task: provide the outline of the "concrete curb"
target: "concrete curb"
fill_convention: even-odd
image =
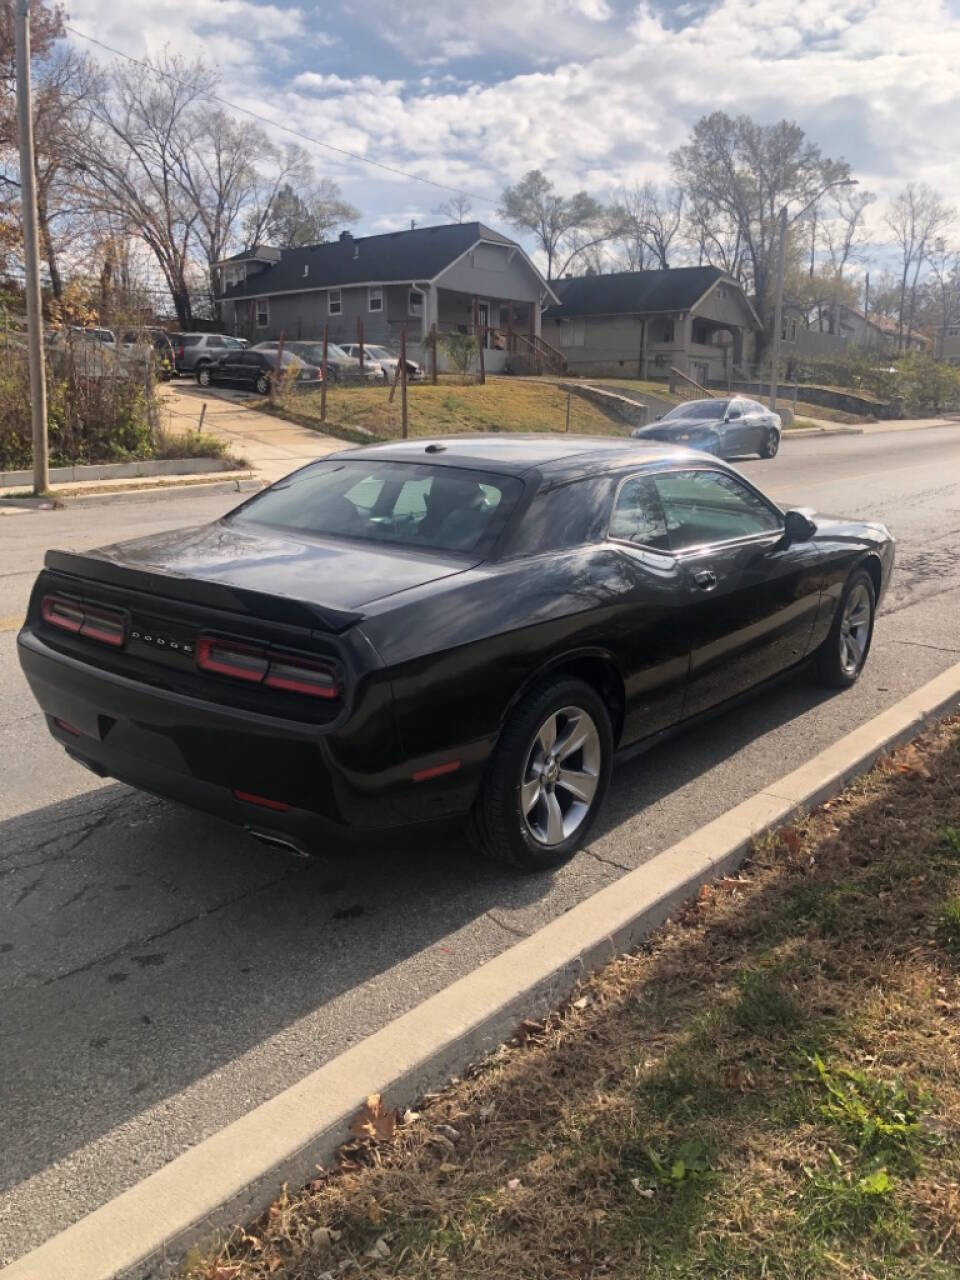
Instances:
[[[816,438],[835,436],[860,435],[865,434],[863,427],[847,425],[840,425],[833,427],[802,428],[798,429],[788,428],[783,431],[781,438],[782,444],[791,439]]]
[[[369,1093],[386,1094],[391,1106],[409,1104],[509,1038],[522,1018],[541,1015],[557,1005],[578,979],[642,940],[703,884],[734,868],[748,852],[753,840],[822,802],[875,763],[878,758],[960,703],[959,663],[792,772],[580,904],[193,1148],[3,1270],[4,1280],[116,1280],[142,1280],[172,1274],[192,1244],[211,1242],[219,1232],[260,1213],[275,1197],[283,1181],[301,1186],[347,1136],[348,1123]]]
[[[72,486],[60,486],[45,499],[18,499],[5,496],[0,491],[0,515],[9,515],[32,510],[46,510],[93,503],[120,497],[127,498],[140,495],[147,497],[156,495],[158,491],[180,492],[186,489],[199,489],[206,493],[235,492],[264,487],[267,482],[258,479],[252,470],[218,472],[214,475],[177,475],[169,477],[132,479],[127,481],[105,481]]]
[[[191,474],[203,474],[234,469],[230,461],[222,458],[188,458],[182,459],[147,460],[101,464],[83,464],[50,468],[49,478],[50,484],[57,484],[130,478]],[[0,472],[0,488],[15,487],[34,483],[31,469],[7,472]]]

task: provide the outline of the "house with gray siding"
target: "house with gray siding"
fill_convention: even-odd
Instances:
[[[884,316],[867,316],[862,312],[845,304],[824,308],[819,327],[808,325],[804,313],[798,308],[788,306],[785,311],[781,338],[785,355],[814,359],[819,358],[842,357],[848,352],[857,351],[889,355],[895,354],[901,344],[910,350],[925,351],[931,344],[925,335],[916,332],[899,336],[896,322]]]
[[[745,364],[745,344],[760,327],[755,310],[739,284],[716,267],[686,267],[670,269],[628,272],[560,279],[551,283],[560,301],[546,309],[543,319],[543,339],[562,353],[570,372],[576,374],[667,379],[674,368],[702,384],[726,382],[736,367]]]
[[[360,238],[344,231],[337,241],[286,250],[257,245],[218,264],[220,286],[217,297],[225,330],[254,342],[270,339],[321,339],[325,324],[330,342],[366,342],[397,348],[403,329],[414,357],[425,350],[432,326],[440,333],[457,332],[483,335],[486,367],[493,372],[506,366],[511,352],[533,351],[540,343],[542,307],[558,299],[519,244],[478,222],[434,226]]]

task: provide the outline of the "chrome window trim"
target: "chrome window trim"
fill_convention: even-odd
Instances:
[[[784,513],[775,503],[749,482],[747,478],[719,467],[686,463],[662,467],[650,467],[625,475],[618,485],[612,503],[604,537],[606,541],[679,560],[735,546],[782,537],[785,525]],[[698,544],[678,551],[666,550],[615,536],[610,531],[616,509],[623,487],[630,481],[640,478],[655,479],[657,475],[683,473],[692,471],[724,475],[741,483],[764,503],[780,522],[779,530],[769,530],[711,543]]]

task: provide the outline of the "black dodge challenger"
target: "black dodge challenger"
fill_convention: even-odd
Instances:
[[[627,439],[500,435],[413,441],[343,452],[304,467],[212,524],[118,544],[84,554],[48,551],[18,642],[22,666],[53,734],[73,758],[98,773],[221,815],[270,843],[310,852],[347,827],[368,830],[462,815],[487,854],[526,870],[555,867],[582,844],[603,800],[615,752],[641,747],[807,661],[825,683],[842,689],[856,681],[869,652],[876,607],[891,577],[895,542],[884,527],[782,511],[731,467],[701,453]]]

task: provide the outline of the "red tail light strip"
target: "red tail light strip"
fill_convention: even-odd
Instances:
[[[41,606],[41,615],[44,621],[59,629],[86,637],[114,647],[123,647],[126,642],[126,615],[122,612],[83,604],[61,597],[52,595],[44,597]]]
[[[236,799],[242,802],[273,810],[284,812],[288,811],[290,807],[288,804],[265,797],[260,795],[239,790],[234,790],[233,794]]]
[[[457,771],[460,767],[462,761],[452,761],[415,772],[412,776],[412,781],[417,782],[427,781],[434,778],[447,775]]]
[[[334,670],[325,664],[308,659],[273,651],[266,647],[251,646],[215,636],[203,635],[196,641],[195,662],[201,670],[250,683],[262,684],[271,688],[326,699],[336,699],[341,693]]]

